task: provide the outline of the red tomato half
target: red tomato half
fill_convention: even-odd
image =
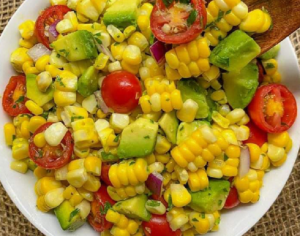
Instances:
[[[44,132],[49,126],[53,124],[52,122],[47,122],[39,128],[36,131],[29,140],[29,156],[33,162],[34,162],[39,166],[46,169],[58,169],[64,166],[70,162],[72,155],[74,146],[72,138],[70,131],[67,132],[62,141],[60,145],[54,147],[47,144],[42,148],[37,147],[34,143],[34,137],[38,134]]]
[[[136,76],[126,71],[118,71],[110,74],[104,79],[102,84],[101,91],[103,99],[107,106],[113,110],[118,113],[128,113],[137,107],[142,91],[140,83]]]
[[[104,163],[103,161],[101,171],[101,177],[100,177],[103,182],[107,185],[110,186],[112,186],[112,184],[109,178],[109,170],[111,166],[112,165],[108,163]]]
[[[157,236],[161,235],[166,236],[181,236],[181,232],[180,230],[174,231],[170,228],[168,221],[167,223],[166,215],[161,215],[163,216],[157,215],[152,215],[152,217],[150,221],[148,222],[143,222],[142,225],[146,236]]]
[[[26,108],[25,103],[27,100],[27,98],[25,98],[26,90],[26,80],[25,76],[21,75],[19,76],[11,76],[10,80],[5,89],[2,101],[3,110],[11,116],[16,116],[20,114],[29,113],[31,112]]]
[[[233,184],[230,189],[230,191],[225,203],[224,208],[226,209],[230,209],[235,207],[239,205],[240,203],[238,196],[238,193],[236,188]],[[234,178],[230,178],[229,180],[231,184],[233,180],[233,179]]]
[[[291,92],[283,85],[277,84],[270,84],[262,86],[257,90],[255,95],[248,107],[248,112],[250,116],[252,121],[261,129],[269,133],[279,133],[285,131],[291,127],[295,121],[297,114],[297,106],[295,98]]]
[[[264,131],[258,128],[254,123],[250,121],[247,125],[250,131],[250,134],[248,140],[244,141],[245,145],[247,143],[252,143],[256,144],[261,147],[266,141],[267,143],[267,133]]]
[[[107,192],[107,187],[103,184],[98,191],[94,195],[94,200],[91,204],[91,212],[89,216],[88,217],[88,221],[93,228],[98,232],[101,232],[105,230],[109,229],[114,225],[105,219],[106,213],[109,207],[114,205],[115,203],[110,197]]]
[[[49,37],[45,35],[46,31],[45,29],[47,25],[48,26],[49,26],[58,20],[62,20],[64,15],[68,12],[72,10],[66,6],[62,5],[56,5],[48,8],[44,10],[38,18],[35,25],[35,34],[39,42],[43,44],[48,48],[50,49],[49,41]]]
[[[181,44],[189,42],[197,38],[199,35],[205,28],[207,20],[207,15],[204,0],[191,0],[189,5],[185,4],[181,4],[181,6],[186,6],[185,9],[181,7],[177,7],[177,1],[174,1],[170,6],[166,7],[163,0],[157,0],[151,15],[151,29],[155,37],[160,41],[170,44]],[[193,9],[191,10],[190,5]]]

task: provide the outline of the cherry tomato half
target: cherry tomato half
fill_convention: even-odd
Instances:
[[[227,209],[231,209],[239,205],[240,203],[238,196],[238,193],[236,187],[233,185],[231,185],[230,191],[225,203],[224,208]],[[230,178],[229,180],[232,184],[233,179],[234,178]]]
[[[245,145],[247,143],[252,143],[256,144],[261,147],[266,141],[267,143],[267,133],[264,131],[258,128],[254,123],[250,121],[247,125],[250,131],[250,134],[248,140],[244,141]]]
[[[167,236],[181,236],[181,232],[180,230],[174,231],[170,228],[168,221],[167,223],[166,215],[152,215],[152,217],[150,221],[148,222],[143,222],[142,225],[146,236],[156,236],[160,235]]]
[[[102,165],[101,171],[101,175],[100,177],[101,179],[106,185],[111,186],[112,186],[112,184],[109,178],[109,170],[111,166],[111,164],[103,162]]]
[[[72,155],[74,146],[72,138],[70,131],[66,133],[60,145],[54,147],[47,144],[41,148],[37,147],[34,143],[34,137],[38,134],[44,132],[49,126],[53,124],[52,122],[47,122],[39,128],[36,131],[29,140],[29,158],[39,166],[46,169],[58,169],[64,166],[70,162]]]
[[[183,4],[187,7],[183,7],[181,3],[179,8],[176,1],[175,1],[167,7],[165,5],[163,0],[157,0],[151,15],[151,29],[155,37],[160,41],[170,44],[180,44],[189,42],[197,38],[199,35],[205,28],[207,20],[207,15],[204,0],[190,0],[191,4]]]
[[[291,127],[295,121],[297,114],[297,106],[295,98],[291,92],[283,85],[277,84],[270,84],[262,86],[257,90],[255,95],[248,107],[248,112],[250,116],[252,121],[261,129],[269,133],[279,133],[285,131]]]
[[[38,18],[35,25],[35,34],[39,42],[45,45],[47,48],[51,49],[49,43],[49,38],[46,34],[46,29],[45,31],[46,26],[49,26],[58,20],[62,20],[64,15],[68,12],[72,10],[66,6],[62,5],[56,5],[48,8],[44,10]]]
[[[10,80],[5,89],[2,101],[3,110],[11,116],[16,116],[20,114],[30,113],[30,111],[26,108],[25,103],[27,100],[27,98],[25,98],[26,90],[26,80],[25,76],[21,75],[19,76],[11,76]]]
[[[104,101],[108,107],[114,110],[114,112],[121,113],[128,113],[137,107],[142,91],[140,83],[136,76],[126,71],[118,71],[110,74],[104,79],[102,85],[101,90],[102,96]]]
[[[107,187],[103,184],[98,191],[94,195],[94,199],[92,203],[91,204],[91,212],[89,216],[88,217],[88,221],[89,223],[97,232],[101,232],[105,230],[110,229],[113,225],[112,223],[108,222],[105,218],[107,210],[109,207],[114,205],[115,203],[110,197],[107,192]]]

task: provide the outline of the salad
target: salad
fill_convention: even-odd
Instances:
[[[272,19],[266,8],[249,11],[245,3],[239,0],[213,0],[207,4],[202,0],[160,0],[152,1],[130,0],[50,0],[51,6],[41,11],[37,20],[27,20],[19,25],[20,39],[18,48],[12,52],[10,61],[18,75],[10,77],[2,99],[3,110],[13,119],[4,126],[6,144],[12,148],[11,169],[24,174],[30,169],[37,179],[34,187],[37,209],[43,212],[53,212],[57,218],[62,230],[74,231],[88,222],[94,230],[105,236],[158,236],[192,236],[218,230],[221,219],[222,209],[230,209],[259,201],[264,174],[284,164],[292,147],[292,141],[287,130],[295,123],[297,112],[296,102],[292,93],[282,84],[276,58],[280,49],[279,44],[263,55],[259,46],[251,36],[272,30]]]

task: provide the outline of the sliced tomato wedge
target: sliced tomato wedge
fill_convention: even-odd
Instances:
[[[36,135],[45,131],[49,126],[53,124],[52,122],[47,122],[39,128],[36,131],[29,140],[29,158],[39,166],[46,169],[58,169],[64,166],[70,162],[72,157],[73,151],[74,146],[72,137],[70,131],[67,132],[62,141],[60,145],[54,147],[47,144],[44,147],[40,148],[35,145],[33,140]]]
[[[152,215],[152,216],[149,222],[143,222],[142,225],[146,236],[181,236],[182,234],[180,230],[172,231],[166,218],[166,215]]]
[[[181,3],[178,1],[169,1],[157,0],[151,15],[151,29],[155,37],[160,41],[170,44],[181,44],[189,42],[197,38],[199,35],[205,28],[207,21],[207,15],[204,0],[190,0],[190,4]],[[165,3],[169,2],[173,2],[166,6]]]
[[[106,213],[109,208],[115,204],[115,200],[114,202],[110,197],[107,192],[107,187],[103,184],[98,191],[94,195],[94,200],[91,204],[91,212],[89,216],[88,217],[88,221],[95,231],[100,232],[102,232],[109,229],[114,225],[105,219]]]
[[[48,8],[44,10],[38,18],[35,25],[35,34],[39,42],[43,44],[48,48],[51,49],[50,47],[50,43],[48,35],[46,29],[47,26],[49,26],[58,20],[62,20],[64,15],[68,12],[72,10],[66,6],[62,5],[56,5]]]
[[[101,179],[106,185],[111,186],[112,186],[112,184],[109,178],[109,170],[111,166],[111,165],[112,164],[103,162],[102,165],[101,171],[101,175],[100,177]]]
[[[255,95],[248,107],[248,112],[252,120],[258,127],[266,132],[271,133],[279,133],[285,131],[291,127],[296,120],[297,112],[297,106],[296,101],[294,96],[284,85],[276,84],[270,84],[262,86],[257,90]]]
[[[250,131],[250,134],[248,140],[244,141],[245,145],[247,143],[252,143],[256,144],[261,147],[263,144],[267,142],[267,133],[259,128],[252,122],[250,121],[247,125]]]
[[[225,203],[224,208],[227,209],[231,209],[239,205],[240,203],[238,196],[238,193],[236,187],[232,184],[233,178],[230,178],[229,180],[231,184],[231,186],[230,191]]]
[[[26,93],[26,80],[25,76],[21,75],[17,76],[11,76],[10,80],[5,89],[2,101],[3,110],[9,115],[12,116],[16,116],[20,114],[30,113],[30,111],[26,108],[25,103],[28,99],[25,97]]]

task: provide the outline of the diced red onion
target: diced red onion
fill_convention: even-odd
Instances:
[[[35,62],[41,57],[45,55],[50,55],[51,53],[51,52],[47,47],[40,43],[37,44],[28,50],[27,54],[28,54],[30,58],[32,58]]]
[[[103,113],[107,114],[109,111],[109,109],[105,103],[102,97],[101,92],[100,90],[99,90],[94,93],[94,94],[96,98],[96,100],[98,104],[98,105],[101,109]]]
[[[160,41],[155,41],[153,45],[150,46],[150,50],[151,54],[157,62],[159,64],[160,64],[164,63],[165,59],[165,56],[166,52],[170,50],[172,46],[170,45],[168,45]]]
[[[56,29],[57,24],[61,21],[60,20],[56,20],[53,24],[50,25],[49,30],[49,39],[50,43],[51,43],[56,40],[59,34]]]
[[[153,193],[158,196],[160,196],[162,195],[163,183],[163,176],[160,174],[156,172],[154,172],[150,174],[146,182],[146,185],[149,190]]]
[[[250,154],[249,149],[246,145],[246,148],[241,148],[240,164],[239,167],[239,177],[242,178],[246,175],[247,175],[250,169]]]

